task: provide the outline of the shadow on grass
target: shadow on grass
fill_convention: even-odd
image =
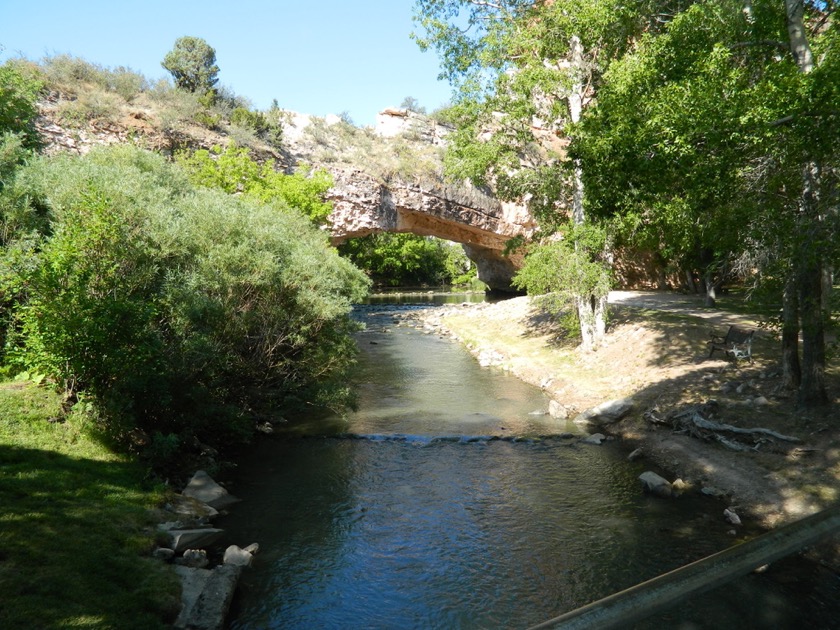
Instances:
[[[146,504],[150,495],[142,490],[138,467],[130,462],[100,461],[74,457],[47,450],[0,445],[0,622],[0,628],[146,628],[167,627],[177,614],[179,605],[179,588],[173,571],[148,555],[153,543],[151,515]]]

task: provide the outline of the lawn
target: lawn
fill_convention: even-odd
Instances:
[[[73,413],[64,421],[56,421],[60,414],[60,398],[46,388],[23,382],[0,382],[0,628],[166,628],[177,614],[180,600],[180,586],[170,567],[148,555],[154,547],[154,521],[151,509],[163,501],[163,493],[146,479],[144,467],[129,458],[114,454],[88,434],[85,414]]]

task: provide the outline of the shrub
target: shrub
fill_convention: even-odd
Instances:
[[[323,200],[325,194],[332,185],[332,177],[323,169],[312,171],[305,165],[292,175],[276,171],[274,161],[268,161],[260,166],[249,156],[248,149],[234,145],[223,149],[219,145],[210,150],[199,150],[191,154],[183,153],[178,156],[179,163],[187,169],[193,182],[198,185],[222,190],[228,193],[241,192],[264,203],[278,203],[299,211],[318,224],[324,223],[332,208],[331,204]]]
[[[12,133],[18,136],[22,146],[35,149],[38,145],[38,136],[33,124],[37,114],[36,102],[43,85],[36,71],[21,62],[9,61],[0,66],[0,134]]]
[[[120,66],[111,71],[107,71],[105,77],[108,88],[119,95],[124,100],[129,104],[140,94],[148,90],[149,86],[147,80],[143,75],[125,67]]]
[[[132,428],[159,434],[153,455],[160,458],[173,443],[190,444],[193,436],[210,445],[243,439],[250,433],[252,412],[275,414],[294,405],[322,400],[347,403],[341,379],[353,356],[351,302],[363,296],[368,283],[362,274],[328,247],[325,236],[297,212],[280,212],[257,201],[208,190],[194,190],[177,167],[166,164],[162,157],[125,146],[97,150],[83,158],[66,156],[39,160],[22,170],[8,196],[33,215],[46,206],[52,219],[37,248],[23,248],[18,260],[8,260],[12,247],[3,250],[9,285],[24,287],[14,309],[14,320],[7,343],[9,357],[21,368],[47,375],[71,396],[81,393],[99,409],[104,434],[124,445]],[[26,243],[25,222],[12,240]]]
[[[64,122],[78,125],[87,121],[99,119],[104,120],[114,120],[119,116],[121,98],[115,93],[93,90],[81,93],[77,99],[61,101],[58,111],[59,116]]]

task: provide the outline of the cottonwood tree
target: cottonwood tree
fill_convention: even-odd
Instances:
[[[177,39],[172,50],[165,57],[162,63],[163,68],[170,72],[177,87],[192,92],[206,93],[213,90],[218,81],[219,68],[216,64],[216,52],[203,38],[185,36]]]
[[[586,233],[586,243],[592,243],[592,229],[579,229],[590,222],[585,209],[584,185],[579,161],[568,158],[568,127],[579,122],[584,111],[593,103],[604,69],[625,50],[639,32],[656,27],[656,19],[668,19],[666,3],[644,2],[625,7],[606,0],[573,0],[566,2],[522,0],[417,0],[415,18],[425,34],[415,37],[422,48],[436,48],[442,60],[442,76],[451,81],[459,94],[452,113],[458,124],[446,162],[449,173],[458,178],[468,177],[480,185],[491,185],[501,198],[527,200],[546,235],[571,222],[577,228],[565,230],[567,238]],[[594,348],[605,334],[606,282],[589,282],[573,287],[561,286],[578,274],[558,273],[552,289],[571,290],[580,325],[583,347]],[[608,273],[610,254],[602,248],[585,250],[584,241],[578,241],[573,250]],[[537,259],[558,260],[552,254]],[[533,277],[549,278],[542,271]]]
[[[798,400],[803,407],[826,403],[824,376],[825,352],[823,334],[826,315],[822,307],[821,280],[826,263],[835,260],[838,156],[838,34],[828,4],[786,4],[779,0],[760,0],[749,3],[721,0],[693,4],[660,32],[647,35],[605,75],[598,102],[580,126],[574,147],[583,164],[590,205],[596,212],[617,215],[637,232],[656,236],[672,248],[716,247],[718,257],[745,252],[761,264],[761,273],[778,279],[784,304],[783,344],[784,370],[787,383],[798,388]],[[804,342],[800,369],[798,343],[800,331]],[[812,43],[820,52],[812,55]]]

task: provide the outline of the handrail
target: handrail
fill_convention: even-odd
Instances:
[[[565,630],[602,630],[624,627],[670,607],[684,597],[712,589],[817,542],[824,537],[840,531],[840,503],[820,512],[776,529],[748,541],[702,559],[534,626],[529,630],[539,630],[547,628],[561,628]]]

